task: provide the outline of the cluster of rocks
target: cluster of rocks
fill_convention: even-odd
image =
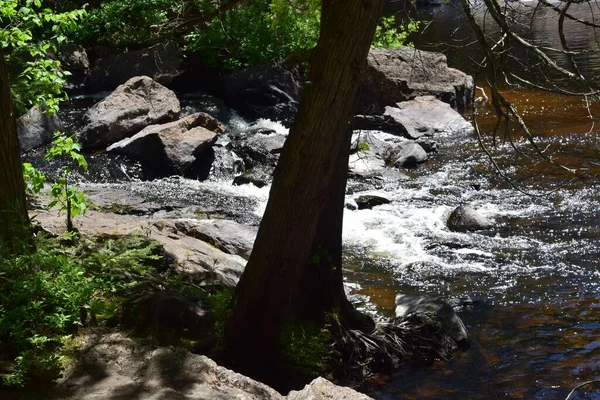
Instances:
[[[83,75],[78,89],[89,92],[112,91],[108,96],[87,111],[78,137],[85,151],[106,151],[125,155],[140,161],[154,172],[154,176],[183,175],[192,170],[196,176],[206,176],[206,170],[214,159],[213,144],[224,129],[219,122],[204,114],[188,116],[180,121],[181,108],[177,95],[165,85],[183,90],[187,87],[211,87],[213,94],[244,116],[251,118],[268,118],[289,125],[293,121],[304,85],[299,69],[286,66],[255,66],[218,80],[217,84],[190,82],[182,83],[182,79],[195,80],[185,73],[182,54],[176,44],[159,44],[149,48],[101,58],[90,63],[83,48],[76,46],[65,47],[59,56],[65,65]],[[386,137],[376,139],[386,142],[385,150],[373,144],[374,151],[368,151],[368,164],[390,167],[409,168],[426,161],[431,153],[437,150],[436,138],[444,135],[470,132],[473,127],[453,108],[466,108],[473,94],[473,79],[469,76],[448,66],[443,54],[421,51],[411,48],[401,48],[393,50],[372,50],[368,57],[368,64],[360,90],[353,126],[355,130],[378,130],[403,140]],[[242,158],[248,172],[235,183],[266,184],[286,137],[266,132],[257,132],[231,143],[228,149]],[[22,152],[49,142],[53,130],[61,125],[56,116],[48,116],[35,109],[20,119],[19,128]],[[200,170],[192,165],[204,159]]]

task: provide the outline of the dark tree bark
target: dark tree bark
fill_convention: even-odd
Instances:
[[[15,245],[28,241],[30,233],[29,226],[30,221],[27,212],[21,160],[15,118],[13,111],[8,76],[3,54],[0,47],[0,246]]]
[[[235,361],[237,369],[265,381],[272,381],[277,374],[279,345],[282,328],[292,309],[299,308],[305,311],[313,307],[316,314],[331,311],[335,307],[351,308],[344,295],[341,276],[341,223],[350,139],[350,119],[360,76],[385,0],[323,0],[320,39],[312,55],[311,71],[294,124],[291,129],[275,172],[269,199],[249,262],[234,294],[233,314],[226,331],[226,341],[229,357]],[[332,261],[309,264],[311,253],[321,247],[330,255],[323,258]],[[305,301],[307,297],[295,294],[316,289],[321,292],[312,294],[327,301],[317,304]],[[314,286],[310,276],[327,276],[327,284]],[[324,265],[332,270],[323,274],[320,268]]]

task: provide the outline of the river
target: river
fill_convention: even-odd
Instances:
[[[494,175],[490,162],[477,145],[474,137],[443,139],[438,157],[412,173],[412,179],[394,190],[394,204],[368,213],[352,213],[346,228],[347,243],[365,242],[365,235],[387,257],[358,262],[349,279],[362,283],[359,291],[382,312],[392,312],[394,293],[435,294],[450,298],[470,298],[474,303],[459,311],[472,339],[472,349],[458,354],[449,362],[437,362],[429,368],[406,369],[389,378],[390,384],[370,390],[369,394],[378,399],[482,399],[499,398],[522,399],[565,399],[576,385],[600,378],[600,149],[599,107],[595,104],[589,111],[582,99],[529,90],[506,89],[502,92],[523,112],[541,146],[558,162],[580,170],[576,176],[535,156],[521,140],[516,146],[534,158],[519,155],[506,143],[491,150],[502,169],[523,192],[514,189],[505,180]],[[415,38],[417,47],[445,52],[450,64],[476,76],[480,86],[486,85],[477,63],[482,58],[461,8],[452,4],[421,10],[420,18],[428,23],[425,33]],[[499,223],[492,232],[461,234],[449,232],[443,224],[452,206],[468,202]],[[558,38],[549,12],[523,35],[556,45]],[[575,24],[567,24],[566,33],[573,48],[598,48],[591,31]],[[478,120],[484,134],[491,132],[496,117],[490,107],[480,103],[477,107]],[[597,80],[600,65],[597,52],[577,60]],[[600,399],[600,383],[583,386],[571,398]],[[591,12],[585,3],[573,12],[579,18],[590,18]]]
[[[535,156],[517,134],[515,138],[519,154],[507,143],[500,142],[491,151],[501,168],[518,189],[496,174],[491,163],[472,136],[436,137],[440,150],[430,161],[405,173],[402,179],[384,180],[370,186],[350,180],[346,201],[352,203],[358,194],[379,194],[392,202],[369,210],[346,210],[344,222],[345,275],[353,300],[367,311],[386,316],[393,315],[395,294],[438,295],[448,299],[468,300],[459,313],[470,334],[472,348],[455,354],[452,360],[435,362],[430,367],[406,368],[366,389],[375,399],[478,399],[501,398],[524,399],[565,399],[572,388],[585,381],[600,379],[600,214],[600,121],[591,121],[587,115],[600,116],[600,107],[587,108],[581,99],[528,90],[504,90],[505,95],[523,111],[542,147],[558,162],[580,171],[576,176]],[[179,178],[168,178],[149,182],[139,179],[144,173],[137,165],[101,155],[89,156],[93,172],[83,179],[83,186],[117,186],[165,203],[176,201],[180,205],[197,205],[245,223],[258,224],[268,197],[269,187],[231,186],[232,177],[225,173],[202,182]],[[473,41],[461,11],[450,3],[448,7],[427,9],[420,17],[425,20],[436,18],[416,44],[420,47],[446,52],[450,65],[476,75],[477,48],[463,45]],[[282,125],[268,120],[246,121],[204,96],[184,100],[186,114],[200,109],[218,116],[235,135],[260,127],[288,134]],[[498,224],[494,229],[477,233],[453,233],[446,228],[446,218],[460,204],[470,204]],[[492,109],[483,102],[475,106],[482,132],[489,133],[496,121]],[[577,392],[585,398],[600,399],[600,384],[589,385]],[[70,119],[77,120],[88,100],[73,101]],[[599,60],[593,55],[583,61],[589,71],[600,69]],[[571,39],[584,34],[569,30]],[[218,143],[225,145],[228,139],[225,135]]]

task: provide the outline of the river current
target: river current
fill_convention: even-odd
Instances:
[[[600,124],[587,115],[600,116],[600,107],[586,108],[583,100],[529,91],[505,91],[506,96],[526,112],[526,118],[543,147],[556,161],[580,171],[576,175],[536,157],[523,139],[515,138],[518,155],[510,144],[500,141],[491,151],[502,170],[516,187],[498,175],[473,135],[436,137],[440,150],[425,164],[404,172],[400,179],[378,181],[370,185],[350,180],[347,193],[347,203],[353,203],[358,194],[377,194],[392,201],[371,210],[344,211],[345,276],[352,299],[364,309],[382,316],[393,316],[395,294],[437,295],[466,304],[457,310],[467,327],[472,344],[469,350],[455,354],[452,360],[436,362],[429,367],[407,368],[385,379],[388,384],[371,386],[367,393],[377,399],[479,399],[502,398],[527,399],[564,399],[577,384],[600,378]],[[122,160],[89,155],[94,172],[83,179],[82,186],[116,186],[164,203],[175,200],[182,205],[193,205],[250,224],[258,224],[267,202],[269,187],[257,188],[251,185],[232,186],[232,176],[213,176],[202,182],[177,177],[150,181],[140,179],[141,169]],[[287,135],[287,129],[275,121],[246,121],[205,96],[184,100],[184,112],[207,111],[225,122],[230,133],[240,134],[257,128],[270,129]],[[476,233],[457,233],[449,231],[445,223],[453,208],[466,203],[496,222],[496,228]],[[492,110],[483,102],[475,108],[482,131],[489,132],[496,121]],[[438,12],[448,31],[459,32],[464,21],[456,9]],[[577,391],[579,398],[600,399],[600,384],[590,384]],[[449,64],[473,73],[472,65],[461,63],[456,52],[448,51]],[[72,102],[71,119],[78,119],[87,100]],[[226,145],[226,135],[217,144]]]

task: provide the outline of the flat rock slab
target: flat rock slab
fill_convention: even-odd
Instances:
[[[418,139],[424,137],[433,137],[437,134],[457,135],[464,134],[471,134],[474,130],[473,126],[448,104],[441,101],[432,96],[421,96],[409,101],[398,103],[396,107],[385,107],[385,115],[391,117],[398,123],[403,125],[406,129],[408,137],[412,139]]]
[[[173,220],[167,219],[148,218],[99,212],[90,210],[84,216],[80,216],[74,220],[75,227],[82,235],[92,237],[111,237],[138,234],[157,241],[173,261],[173,267],[175,271],[184,275],[189,279],[202,286],[220,286],[233,287],[237,284],[245,266],[246,261],[238,255],[225,253],[207,242],[188,235],[178,230]],[[40,223],[43,229],[54,234],[59,234],[65,231],[65,215],[58,215],[58,211],[34,211],[35,220]]]

